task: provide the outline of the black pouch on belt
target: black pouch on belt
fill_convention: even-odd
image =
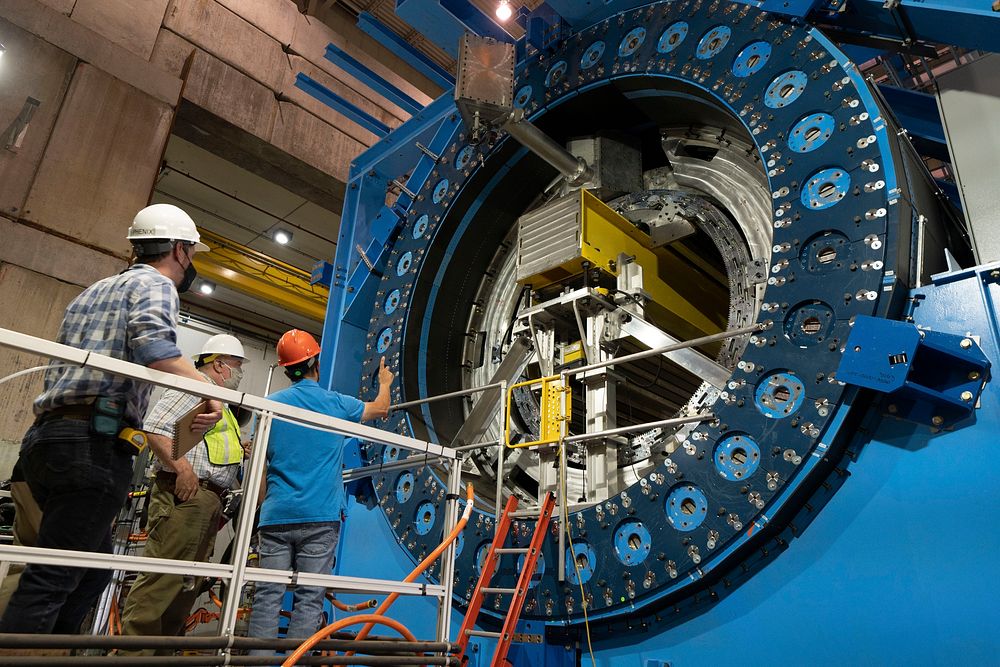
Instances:
[[[121,430],[125,407],[124,401],[115,398],[99,397],[93,402],[93,410],[91,418],[91,430],[95,435],[112,438],[116,438]]]

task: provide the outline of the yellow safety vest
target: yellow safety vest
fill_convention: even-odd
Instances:
[[[206,433],[204,440],[207,447],[209,461],[214,465],[231,465],[241,463],[243,456],[243,450],[241,444],[241,436],[237,420],[229,408],[225,407],[222,419],[211,429]]]

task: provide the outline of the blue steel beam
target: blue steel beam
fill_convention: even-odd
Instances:
[[[402,59],[419,72],[444,89],[453,88],[455,81],[453,77],[419,50],[415,48],[386,26],[368,12],[360,12],[357,24],[360,29],[373,38],[395,55]]]
[[[333,44],[329,44],[324,54],[325,58],[385,98],[411,114],[417,113],[423,106],[351,56]]]
[[[389,132],[390,128],[385,124],[310,77],[302,73],[297,73],[295,86],[304,91],[333,109],[381,138],[385,137]]]
[[[497,23],[466,0],[396,0],[396,14],[407,23],[454,58],[458,57],[458,43],[466,31],[508,42],[513,41],[510,35],[501,29]]]
[[[933,95],[886,85],[878,85],[879,89],[902,127],[908,132],[919,154],[945,161],[950,161],[946,140],[936,100]]]
[[[858,34],[895,39],[905,43],[924,42],[955,45],[964,48],[1000,52],[1000,12],[992,11],[989,0],[869,0],[848,0],[843,11],[829,14],[816,11],[810,17],[810,22],[835,26],[840,29]]]

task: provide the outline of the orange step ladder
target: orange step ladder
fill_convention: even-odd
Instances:
[[[512,523],[511,514],[517,509],[518,499],[514,496],[510,497],[497,524],[495,535],[482,566],[480,577],[475,587],[458,635],[459,656],[464,666],[468,661],[465,653],[471,636],[495,638],[499,640],[490,663],[491,667],[503,667],[514,636],[515,631],[541,552],[541,547],[546,535],[555,504],[554,496],[550,491],[543,499],[534,532],[527,548],[503,548]],[[474,626],[486,594],[510,594],[512,597],[501,632],[475,631]],[[505,554],[524,554],[524,562],[515,588],[489,588],[499,557]]]

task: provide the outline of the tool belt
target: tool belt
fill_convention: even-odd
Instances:
[[[112,440],[116,449],[122,453],[133,456],[144,450],[148,445],[148,438],[145,432],[125,425],[119,422],[113,431],[118,434],[114,437],[108,432],[95,430],[95,407],[91,404],[80,404],[54,408],[36,417],[36,424],[42,424],[60,420],[71,420],[86,421],[90,423],[92,434],[108,440]],[[106,415],[100,414],[96,418],[105,420],[100,423],[105,430],[109,424]]]
[[[225,488],[207,479],[199,480],[199,486],[204,489],[213,493],[219,497],[222,502],[223,496],[227,491]],[[176,473],[163,470],[157,470],[155,476],[157,480],[167,485],[173,490],[177,477]]]

